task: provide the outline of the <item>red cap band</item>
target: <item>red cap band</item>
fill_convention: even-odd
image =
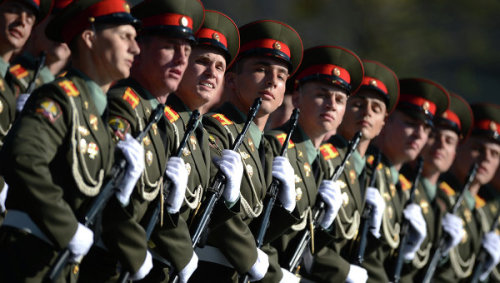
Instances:
[[[500,124],[499,124],[492,120],[481,120],[474,123],[474,127],[481,130],[491,131],[496,132],[499,134],[500,134]]]
[[[363,85],[375,87],[382,91],[384,94],[388,95],[388,91],[386,85],[381,81],[375,78],[365,76],[362,81],[361,86],[363,86]]]
[[[406,102],[420,107],[428,111],[433,115],[435,115],[436,111],[436,104],[431,101],[421,97],[408,94],[401,94],[400,97],[399,102]]]
[[[460,120],[458,116],[458,115],[450,110],[446,110],[442,115],[442,118],[445,119],[446,119],[454,123],[458,126],[459,130],[461,130],[462,129]]]
[[[40,7],[40,0],[31,0],[39,7]]]
[[[331,64],[322,64],[320,65],[314,65],[309,67],[305,69],[297,76],[297,80],[299,80],[299,81],[303,78],[313,75],[318,74],[332,76],[336,76],[340,78],[349,84],[350,84],[351,81],[349,72],[345,69],[341,67]]]
[[[142,19],[143,27],[166,26],[176,26],[187,27],[193,30],[193,19],[185,15],[169,13],[164,13],[166,14],[161,14]]]
[[[215,30],[207,28],[203,28],[197,33],[196,37],[199,38],[203,38],[207,39],[216,40],[227,48],[227,40],[225,36],[221,33]]]
[[[252,49],[264,48],[269,49],[274,49],[284,53],[285,54],[290,58],[291,58],[291,53],[289,48],[285,43],[278,41],[274,39],[258,39],[260,40],[251,41],[247,43],[246,43],[240,47],[240,53],[242,53]]]
[[[72,0],[58,0],[54,1],[54,9],[62,9],[69,5],[69,4],[74,1]]]

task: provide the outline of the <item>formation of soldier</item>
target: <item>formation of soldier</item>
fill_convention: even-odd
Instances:
[[[324,45],[304,49],[300,36],[290,25],[274,20],[258,20],[239,27],[226,14],[205,8],[199,0],[147,0],[131,8],[124,0],[1,0],[0,9],[0,282],[124,282],[129,280],[151,282],[500,282],[499,194],[500,190],[500,106],[492,104],[470,104],[435,81],[423,78],[401,78],[380,62],[360,59],[354,52],[340,46]]]

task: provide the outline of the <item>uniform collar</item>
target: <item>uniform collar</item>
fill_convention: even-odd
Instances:
[[[304,142],[305,147],[308,160],[309,163],[312,164],[319,154],[319,149],[315,148],[312,142],[299,124],[297,127],[297,132]]]
[[[366,162],[366,156],[362,157],[361,156],[358,151],[359,150],[355,150],[352,155],[351,157],[352,163],[353,161],[354,168],[358,176],[361,174],[365,166]]]
[[[437,185],[432,183],[426,178],[421,178],[422,184],[430,200],[432,201],[435,199],[437,191]]]
[[[248,132],[254,143],[257,147],[258,148],[262,139],[263,135],[263,133],[253,121],[252,122],[250,125]],[[241,111],[236,107],[233,106],[237,113],[243,121],[246,121],[247,115]]]
[[[391,173],[392,181],[393,184],[397,184],[399,180],[399,171],[391,164],[389,168],[390,168]]]
[[[470,210],[473,210],[475,207],[475,199],[472,195],[469,190],[468,190],[463,193],[465,194],[464,196],[465,202]]]
[[[102,116],[106,108],[107,104],[107,98],[105,94],[102,90],[95,82],[82,72],[80,70],[73,68],[73,69],[77,75],[84,79],[86,85],[90,91],[90,96],[94,103],[97,110],[100,116],[101,115]]]
[[[8,70],[9,66],[9,64],[2,59],[4,58],[0,58],[0,74],[1,78],[5,78],[5,76]]]

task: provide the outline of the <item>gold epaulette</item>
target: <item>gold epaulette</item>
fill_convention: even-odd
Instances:
[[[233,124],[234,123],[223,114],[219,113],[215,114],[213,114],[212,117],[216,119],[224,126]]]
[[[479,209],[485,206],[486,205],[486,201],[481,197],[479,195],[475,195],[475,208],[478,209]]]
[[[280,134],[276,135],[276,137],[282,146],[283,146],[284,143],[287,136],[287,134],[285,133]],[[293,148],[294,146],[294,144],[292,140],[290,139],[288,144],[288,148]]]
[[[447,183],[443,181],[439,184],[439,188],[446,193],[447,196],[454,196],[455,194],[455,192],[453,188]]]
[[[180,116],[179,115],[176,111],[169,106],[165,106],[164,112],[166,117],[170,123],[174,123],[175,121],[179,119]]]
[[[411,188],[412,184],[403,174],[399,174],[399,181],[401,185],[402,190],[405,191],[409,190]]]
[[[27,76],[28,76],[29,72],[22,66],[20,64],[16,64],[9,69],[10,73],[14,75],[17,79],[22,79]]]
[[[135,109],[139,103],[140,101],[139,97],[138,96],[132,88],[128,87],[127,88],[122,96],[122,100],[123,99],[129,103],[131,105],[132,109]]]
[[[73,97],[79,96],[80,92],[72,81],[66,79],[66,80],[59,81],[58,84],[65,92],[68,96]]]
[[[325,160],[328,160],[336,158],[339,154],[336,148],[330,143],[326,143],[320,146],[320,151],[322,155]]]

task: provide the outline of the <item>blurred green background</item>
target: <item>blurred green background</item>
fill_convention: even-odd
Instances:
[[[316,45],[338,45],[351,49],[363,59],[378,60],[393,69],[399,77],[425,77],[443,84],[448,90],[461,95],[471,102],[492,102],[500,104],[500,0],[437,0],[433,1],[423,0],[258,0],[203,0],[205,8],[218,10],[230,16],[239,26],[258,19],[274,19],[282,21],[294,27],[302,37],[305,49]]]

